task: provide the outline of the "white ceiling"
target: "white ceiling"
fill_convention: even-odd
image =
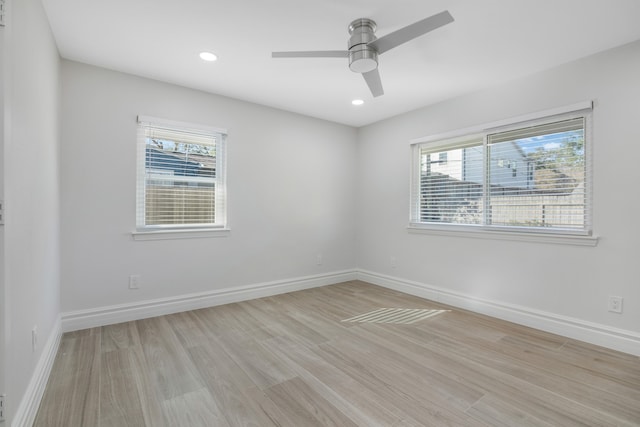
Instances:
[[[276,0],[43,0],[61,57],[354,126],[360,126],[577,59],[607,49],[640,39],[640,0]],[[348,23],[358,18],[371,18],[378,23],[377,35],[381,36],[443,10],[449,10],[456,21],[381,55],[379,67],[385,94],[374,100],[361,76],[350,71],[346,59],[271,59],[271,51],[306,50],[347,50]],[[205,63],[197,57],[200,51],[213,51],[220,57],[216,63]],[[349,102],[357,97],[366,103],[356,108]]]

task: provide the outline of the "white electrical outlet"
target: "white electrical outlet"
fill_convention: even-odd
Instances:
[[[391,256],[390,259],[390,263],[392,268],[396,268],[397,266],[397,260],[395,256]]]
[[[129,278],[129,289],[138,289],[140,288],[141,276],[139,275],[130,275]]]
[[[623,298],[618,296],[609,296],[608,305],[608,311],[611,312],[618,313],[622,313],[623,309]]]
[[[321,253],[317,255],[316,264],[318,265],[322,265],[323,263],[323,256]]]
[[[34,353],[37,349],[38,341],[38,335],[37,326],[34,326],[32,329],[32,337],[31,335],[32,341],[32,350]]]

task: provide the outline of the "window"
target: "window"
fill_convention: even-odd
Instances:
[[[226,131],[205,126],[139,116],[138,124],[137,230],[142,231],[179,230],[225,228],[226,224],[225,158],[225,147]]]
[[[588,151],[589,136],[587,131],[591,113],[589,108],[535,120],[459,134],[454,137],[431,138],[427,141],[415,141],[412,146],[413,154],[411,228],[427,228],[531,232],[551,234],[590,235],[590,173]]]

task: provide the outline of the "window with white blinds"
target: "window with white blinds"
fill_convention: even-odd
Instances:
[[[225,131],[205,126],[140,116],[138,120],[137,226],[138,231],[178,229],[224,228],[226,223],[225,163]]]
[[[590,160],[588,154],[588,123],[590,119],[590,109],[492,129],[454,138],[413,144],[413,162],[411,226],[464,226],[501,231],[509,231],[587,235],[591,234]]]

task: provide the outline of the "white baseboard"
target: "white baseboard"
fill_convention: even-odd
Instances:
[[[31,427],[35,420],[40,403],[44,394],[48,379],[59,347],[62,334],[61,320],[58,318],[48,339],[27,388],[17,409],[15,414],[12,418],[11,427]]]
[[[556,334],[634,355],[640,356],[640,334],[632,331],[617,329],[604,325],[515,305],[483,299],[416,282],[359,269],[356,276],[360,280],[455,307],[461,308]]]
[[[168,314],[242,301],[344,282],[357,279],[355,269],[324,274],[256,284],[251,285],[183,295],[173,297],[102,307],[92,309],[62,313],[62,330],[66,332],[158,316]]]
[[[172,297],[63,313],[62,318],[62,331],[66,332],[118,323],[247,300],[334,284],[357,279],[416,296],[549,332],[631,354],[640,356],[640,334],[632,331],[617,329],[604,325],[520,306],[478,298],[474,296],[455,292],[421,283],[364,270],[347,270],[325,274],[302,277]]]

